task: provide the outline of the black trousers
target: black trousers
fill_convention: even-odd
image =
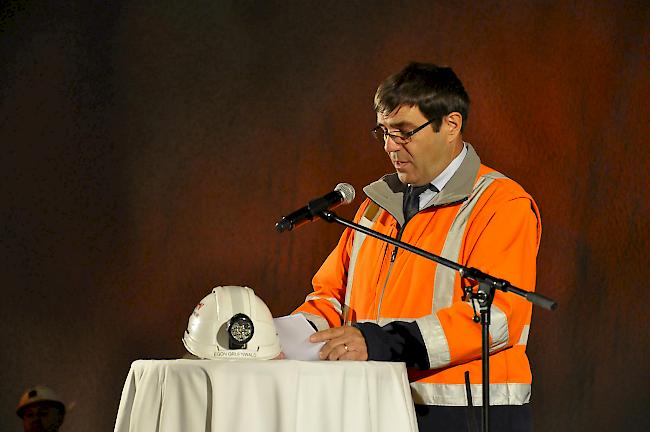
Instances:
[[[482,413],[481,407],[443,406],[415,405],[415,411],[420,432],[481,432]],[[533,432],[532,416],[530,404],[521,405],[491,406],[489,412],[490,420],[489,428],[490,432]],[[472,424],[472,415],[474,419]]]

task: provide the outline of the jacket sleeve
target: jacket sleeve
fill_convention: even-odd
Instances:
[[[536,259],[541,231],[538,211],[532,199],[522,197],[511,199],[500,205],[495,211],[482,211],[467,229],[461,262],[470,267],[475,267],[491,275],[507,280],[513,285],[528,291],[534,291],[536,275]],[[481,355],[481,326],[473,321],[474,309],[469,301],[456,301],[451,307],[440,309],[435,313],[416,319],[427,353],[429,368],[435,369],[479,359]],[[496,291],[491,310],[490,341],[490,352],[493,353],[526,341],[532,306],[527,300],[515,294]]]
[[[327,258],[312,280],[313,290],[306,298],[304,303],[292,313],[301,313],[320,330],[343,325],[343,313],[347,280],[347,273],[350,257],[350,252],[354,234],[353,230],[346,228],[337,245]],[[368,205],[367,199],[358,210],[354,220],[358,221]]]
[[[407,366],[422,369],[429,369],[428,355],[425,344],[416,322],[394,321],[383,326],[370,322],[355,323],[354,326],[360,330],[364,337],[367,346],[368,360],[381,361],[400,361],[406,363]]]

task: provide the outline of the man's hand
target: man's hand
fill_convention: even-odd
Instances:
[[[340,327],[332,328],[314,333],[310,338],[310,342],[326,342],[319,353],[322,360],[353,360],[366,361],[368,358],[367,348],[364,336],[357,327],[346,326]]]

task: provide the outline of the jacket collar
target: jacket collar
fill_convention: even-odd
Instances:
[[[471,145],[467,143],[468,152],[460,166],[442,190],[424,208],[443,206],[465,201],[471,193],[476,180],[481,162],[479,157]],[[364,191],[369,198],[392,215],[400,225],[404,225],[404,219],[402,203],[406,185],[399,180],[396,173],[386,175],[363,188]]]

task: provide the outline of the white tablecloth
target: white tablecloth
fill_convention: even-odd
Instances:
[[[115,426],[115,432],[249,432],[262,431],[331,432],[336,431],[383,432],[418,431],[404,363],[342,361],[338,362],[316,361],[312,362],[288,360],[256,361],[166,360],[138,360],[132,364],[123,389]]]

